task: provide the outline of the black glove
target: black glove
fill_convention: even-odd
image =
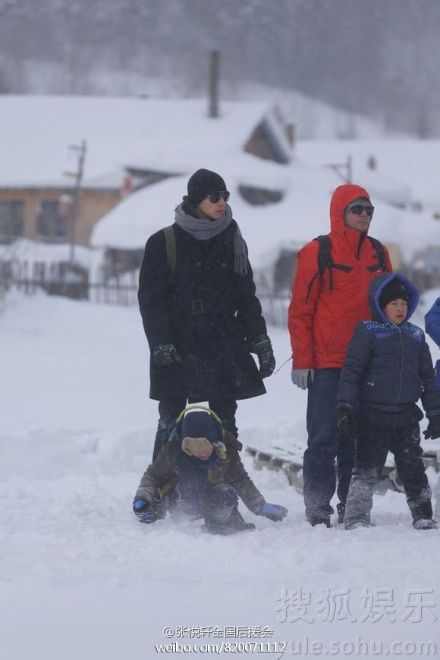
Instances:
[[[140,522],[148,524],[152,523],[156,521],[156,514],[150,510],[150,506],[149,502],[142,498],[134,499],[133,506],[133,511],[139,520]]]
[[[181,363],[181,358],[173,344],[162,344],[157,346],[153,349],[152,358],[155,366],[160,367],[164,367],[169,366],[175,363]]]
[[[425,439],[436,439],[440,438],[440,414],[439,414],[429,416],[429,421],[427,429],[424,431],[424,435]]]
[[[261,335],[252,345],[251,350],[257,354],[260,368],[260,377],[265,378],[271,375],[275,369],[276,363],[270,339],[267,335]]]
[[[353,413],[352,409],[346,406],[338,407],[338,414],[337,425],[338,431],[340,435],[344,440],[353,441],[357,438],[357,427],[356,420]]]

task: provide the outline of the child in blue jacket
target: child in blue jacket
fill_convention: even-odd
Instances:
[[[373,489],[380,477],[388,451],[393,452],[398,473],[405,491],[415,530],[438,528],[432,517],[431,492],[424,469],[420,444],[419,422],[424,415],[416,404],[420,397],[429,421],[425,437],[440,438],[440,392],[435,385],[432,361],[423,330],[408,321],[417,306],[419,296],[416,287],[405,277],[397,272],[377,277],[370,286],[369,299],[373,320],[359,323],[351,340],[342,372],[337,396],[338,408],[338,425],[341,436],[355,440],[356,446],[355,462],[347,500],[344,521],[346,529],[370,525]]]
[[[430,309],[425,316],[425,326],[426,332],[437,345],[440,346],[440,297],[436,299],[436,300]]]
[[[435,343],[440,347],[440,298],[439,296],[425,316],[425,326],[426,332]],[[440,360],[437,360],[435,367],[435,380],[438,388],[440,389]]]

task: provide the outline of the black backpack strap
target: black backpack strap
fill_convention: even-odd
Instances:
[[[350,266],[334,263],[331,252],[331,241],[329,235],[321,235],[313,239],[318,241],[319,245],[318,254],[318,271],[309,283],[306,300],[308,300],[310,295],[311,289],[316,278],[319,277],[322,283],[325,270],[329,269],[329,289],[333,290],[334,286],[333,281],[333,269],[341,270],[348,273],[354,268]]]
[[[388,270],[385,261],[385,250],[383,244],[379,240],[369,236],[368,237],[374,249],[376,258],[378,263],[368,267],[367,270],[371,272],[375,272],[380,270],[385,273],[389,271]]]
[[[351,266],[340,264],[334,264],[331,252],[331,241],[329,235],[321,235],[313,239],[319,242],[318,259],[318,270],[310,282],[308,286],[306,301],[308,301],[313,284],[318,277],[323,281],[323,276],[326,269],[329,269],[329,289],[333,290],[334,286],[333,281],[333,269],[341,270],[348,273],[352,270]],[[368,236],[374,248],[377,263],[367,267],[367,271],[374,272],[381,271],[385,273],[388,271],[385,261],[385,250],[383,245],[378,239]]]
[[[316,279],[319,277],[322,284],[323,274],[326,268],[330,268],[331,273],[332,256],[331,258],[331,243],[328,235],[321,235],[313,239],[319,242],[318,255],[318,270],[309,283],[307,291],[306,303],[309,299],[312,287]]]
[[[166,245],[167,262],[170,275],[170,279],[173,279],[175,273],[176,265],[176,239],[173,225],[169,225],[163,229]]]
[[[319,245],[318,256],[318,271],[321,278],[326,268],[331,268],[333,264],[331,252],[331,243],[330,239],[328,235],[321,235],[313,239],[318,241]]]

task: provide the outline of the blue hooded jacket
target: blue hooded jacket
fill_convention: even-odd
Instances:
[[[436,299],[436,300],[430,309],[425,316],[425,326],[426,332],[437,345],[440,346],[440,297]]]
[[[430,353],[423,330],[409,321],[417,306],[419,295],[413,283],[400,273],[388,273],[373,279],[369,291],[369,302],[372,313],[373,321],[363,321],[357,325],[349,346],[340,381],[337,398],[338,405],[356,406],[359,402],[370,407],[376,407],[388,412],[398,412],[417,402],[421,397],[423,406],[428,415],[440,413],[440,392],[434,383],[434,371]],[[408,312],[406,320],[399,326],[389,321],[379,303],[379,299],[383,290],[395,279],[404,285],[408,295]]]

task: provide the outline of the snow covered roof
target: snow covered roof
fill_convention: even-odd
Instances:
[[[46,96],[14,96],[0,95],[0,143],[7,158],[2,158],[0,165],[0,187],[49,186],[66,186],[72,182],[62,173],[76,168],[76,154],[68,148],[86,139],[87,147],[83,185],[113,186],[125,166],[176,173],[192,171],[206,161],[206,154],[215,154],[219,161],[225,161],[242,150],[251,133],[264,117],[268,117],[272,127],[277,126],[269,105],[261,102],[225,102],[221,104],[221,116],[215,120],[207,117],[207,101],[200,99],[168,99],[164,100],[133,98]]]
[[[269,105],[258,102],[223,102],[219,119],[207,118],[207,101],[189,99],[168,100],[124,98],[0,96],[0,143],[5,156],[0,162],[0,186],[63,186],[72,184],[62,173],[76,168],[76,156],[68,148],[86,139],[88,148],[85,166],[84,185],[115,188],[125,167],[174,173],[172,177],[128,196],[95,226],[91,241],[96,247],[142,248],[149,234],[173,222],[173,210],[185,193],[187,177],[202,166],[220,172],[232,193],[231,205],[248,244],[253,263],[264,263],[276,248],[304,243],[317,235],[329,231],[328,208],[331,193],[342,180],[325,165],[344,162],[348,154],[353,156],[353,180],[368,189],[376,207],[372,233],[386,242],[398,244],[407,255],[426,245],[440,243],[440,223],[432,218],[432,210],[440,207],[440,196],[437,177],[440,166],[440,140],[424,141],[405,139],[343,141],[339,140],[299,141],[296,146],[295,159],[285,166],[244,153],[243,148],[254,128],[265,118],[276,134],[276,118]],[[251,186],[280,191],[285,195],[280,203],[253,207],[239,195],[239,186]],[[422,202],[425,208],[420,213],[396,208],[393,204],[407,204],[409,200]],[[366,161],[371,154],[377,158],[377,170],[368,169]]]
[[[341,181],[332,170],[299,158],[287,166],[273,164],[250,156],[244,161],[242,155],[228,162],[223,160],[217,169],[224,177],[231,192],[230,204],[247,243],[252,264],[257,268],[273,262],[273,255],[283,247],[298,248],[318,235],[329,231],[329,205],[331,194]],[[171,178],[138,191],[130,195],[112,210],[95,226],[90,243],[96,247],[118,247],[122,249],[141,249],[149,235],[174,221],[174,208],[181,200],[186,191],[187,175]],[[390,245],[398,245],[406,259],[410,259],[414,251],[428,244],[440,243],[440,223],[433,218],[431,212],[427,210],[420,212],[398,208],[374,193],[361,177],[357,182],[366,186],[371,193],[376,209],[371,229],[371,234]],[[285,194],[281,202],[261,206],[252,206],[239,194],[239,186],[252,184],[280,190]],[[386,185],[386,177],[381,184]]]
[[[256,265],[267,261],[267,254],[296,241],[304,243],[318,233],[328,232],[328,208],[329,196],[335,185],[334,173],[319,170],[315,167],[288,168],[248,156],[238,156],[230,163],[223,162],[217,169],[224,177],[231,194],[230,204],[248,245],[251,257]],[[113,209],[94,227],[90,243],[95,247],[118,247],[122,249],[138,249],[143,247],[148,236],[174,221],[174,210],[186,192],[189,171],[186,176],[174,177],[132,193]],[[240,185],[251,185],[274,188],[283,191],[284,197],[280,203],[252,207],[239,193]]]
[[[348,156],[352,156],[352,171],[353,181],[361,182],[369,191],[371,195],[391,203],[406,205],[411,201],[420,201],[430,206],[440,205],[440,192],[438,180],[438,173],[440,169],[440,140],[421,140],[405,138],[394,139],[344,140],[306,140],[297,142],[296,153],[310,163],[320,165],[345,162]],[[367,162],[372,155],[376,161],[376,169],[369,169]]]

